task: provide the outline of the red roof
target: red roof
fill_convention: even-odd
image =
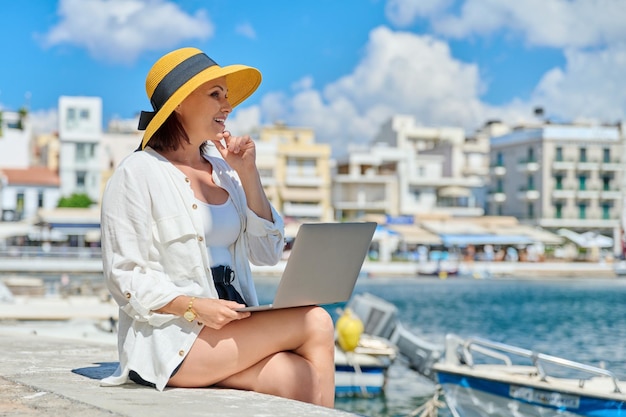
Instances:
[[[60,187],[60,178],[56,172],[46,167],[30,167],[23,169],[0,169],[0,176],[5,177],[7,180],[8,185],[21,185],[44,186]]]

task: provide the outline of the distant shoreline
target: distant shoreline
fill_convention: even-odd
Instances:
[[[616,264],[600,262],[471,262],[447,262],[440,266],[442,275],[438,275],[437,262],[393,262],[383,263],[372,261],[366,261],[363,265],[361,274],[370,278],[395,276],[402,277],[422,277],[426,276],[443,277],[443,275],[482,278],[511,277],[587,277],[616,278]],[[13,274],[36,273],[58,274],[87,273],[102,273],[102,264],[100,259],[90,258],[86,259],[76,258],[38,257],[34,258],[0,258],[0,275]],[[253,274],[265,276],[280,276],[284,268],[286,261],[282,260],[276,266],[251,266]]]

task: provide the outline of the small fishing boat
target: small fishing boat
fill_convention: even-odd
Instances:
[[[626,417],[626,383],[620,381],[608,370],[505,344],[478,338],[463,339],[453,334],[446,336],[445,356],[433,365],[432,370],[438,384],[442,387],[448,407],[455,417],[509,417],[513,416],[536,417],[578,416],[593,417]]]
[[[358,320],[357,333],[351,335],[352,341],[342,343],[341,336],[350,337],[341,334],[341,316],[337,323],[337,335],[335,349],[335,379],[337,396],[357,396],[368,397],[382,394],[386,385],[388,369],[397,357],[397,350],[394,344],[386,337],[395,324],[396,310],[395,306],[381,299],[365,294],[357,294],[348,302],[342,312],[351,315],[353,320]]]
[[[396,357],[396,349],[386,341],[367,335],[362,335],[357,348],[353,351],[345,351],[337,344],[335,350],[335,381],[336,387],[335,391],[337,396],[353,396],[366,397],[379,395],[383,393],[387,380],[387,372]]]

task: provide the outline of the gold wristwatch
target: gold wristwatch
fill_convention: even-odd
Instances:
[[[187,321],[191,322],[196,319],[197,315],[193,309],[192,310],[193,303],[196,298],[197,297],[191,297],[187,309],[184,313],[183,316]]]

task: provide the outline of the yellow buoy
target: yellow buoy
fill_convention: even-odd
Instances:
[[[338,343],[344,351],[353,351],[358,345],[360,337],[363,332],[364,328],[362,321],[348,308],[346,308],[341,316],[337,321],[336,326]]]

